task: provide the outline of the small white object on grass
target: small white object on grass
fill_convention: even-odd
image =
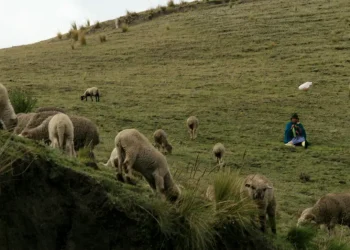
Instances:
[[[304,83],[299,86],[299,90],[303,90],[306,91],[311,87],[312,83],[313,82],[306,82]]]

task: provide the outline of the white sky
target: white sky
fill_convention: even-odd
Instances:
[[[54,37],[59,32],[66,33],[70,28],[71,23],[75,20],[78,26],[86,23],[86,20],[89,19],[92,25],[97,20],[101,22],[107,20],[114,19],[125,14],[127,10],[137,12],[161,5],[166,5],[168,0],[0,0],[0,28],[1,32],[0,41],[0,48],[4,48],[14,46],[32,43]],[[174,0],[175,4],[181,0]]]

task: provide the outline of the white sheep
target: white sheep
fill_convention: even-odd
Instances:
[[[189,130],[190,136],[191,139],[195,139],[197,136],[197,131],[199,123],[199,120],[194,116],[190,116],[187,120],[187,126]]]
[[[118,162],[118,171],[117,176],[118,180],[123,181],[122,169],[126,174],[126,179],[129,183],[132,179],[132,171],[134,170],[141,173],[152,189],[160,194],[162,199],[167,199],[171,201],[176,201],[179,197],[181,192],[178,186],[174,182],[167,163],[165,156],[156,149],[145,136],[135,129],[126,129],[119,132],[115,138],[115,147],[117,148]]]
[[[221,143],[216,143],[214,146],[212,151],[217,160],[217,163],[223,163],[223,157],[225,153],[225,148],[223,144]]]
[[[75,157],[74,142],[74,128],[72,122],[68,116],[66,114],[60,113],[60,114],[53,115],[48,124],[48,128],[49,138],[51,142],[51,146],[54,148],[59,148],[67,153],[70,157]]]
[[[319,225],[325,224],[329,230],[329,234],[331,234],[336,224],[345,225],[350,227],[350,193],[329,193],[322,197],[315,203],[313,207],[306,208],[302,213],[297,222],[297,227],[305,224],[312,223]]]
[[[118,157],[117,150],[118,149],[114,148],[111,153],[110,156],[109,161],[108,159],[107,163],[103,164],[104,166],[109,167],[115,169],[117,168],[118,162]]]
[[[16,127],[18,120],[17,122],[17,117],[8,95],[8,91],[4,85],[0,83],[0,118],[3,122],[7,130],[11,131]]]
[[[269,222],[272,232],[276,235],[276,222],[275,218],[276,210],[276,202],[274,194],[274,189],[272,183],[265,176],[258,174],[251,174],[246,177],[242,185],[241,190],[242,195],[247,197],[253,200],[256,204],[258,208],[259,212],[259,218],[262,232],[266,232],[266,215],[268,215]]]
[[[87,102],[87,97],[90,96],[92,102],[93,100],[92,96],[95,96],[96,102],[99,101],[100,94],[98,88],[96,87],[92,87],[87,89],[86,90],[82,96],[81,95],[81,100],[84,100],[84,98]]]
[[[172,145],[168,142],[167,137],[167,135],[165,131],[161,129],[159,129],[155,131],[153,135],[155,143],[155,147],[159,150],[162,149],[163,151],[166,150],[170,155],[172,152]]]

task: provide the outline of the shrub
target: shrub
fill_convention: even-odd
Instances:
[[[175,4],[173,0],[169,0],[167,3],[167,6],[170,7],[175,7]]]
[[[160,10],[163,12],[166,12],[167,8],[166,6],[160,6]]]
[[[76,22],[72,22],[71,25],[71,29],[73,30],[77,30],[77,26]]]
[[[288,233],[287,238],[287,240],[297,249],[309,249],[313,247],[312,245],[312,241],[316,235],[316,231],[314,228],[308,227],[292,227]]]
[[[97,29],[101,28],[101,25],[99,21],[96,21],[95,26],[94,24],[95,29]]]
[[[33,95],[27,93],[22,90],[15,90],[10,92],[9,93],[9,97],[12,105],[15,111],[15,113],[27,113],[33,111],[34,108],[37,102],[37,99],[32,96]]]
[[[105,35],[101,35],[100,34],[99,39],[101,43],[106,42],[106,36]]]
[[[79,28],[80,31],[83,31],[87,28],[83,25],[81,25]]]
[[[78,41],[79,36],[79,32],[77,30],[71,29],[69,33],[70,35],[70,39],[71,37],[74,41]]]
[[[124,23],[121,25],[122,32],[124,33],[128,31],[129,29],[128,25]]]
[[[86,44],[85,32],[81,31],[83,32],[80,32],[79,37],[79,41],[81,45],[85,46]]]
[[[63,36],[62,36],[61,32],[59,32],[57,33],[57,37],[60,41],[61,40]]]

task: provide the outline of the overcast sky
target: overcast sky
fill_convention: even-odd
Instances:
[[[0,0],[0,28],[1,32],[0,41],[0,48],[4,48],[19,45],[27,44],[36,42],[56,36],[57,32],[65,33],[69,30],[71,22],[76,21],[79,26],[85,23],[88,18],[92,25],[96,20],[103,21],[113,19],[125,14],[126,10],[133,11],[140,11],[161,5],[166,5],[167,0]],[[181,0],[174,0],[175,4]]]

